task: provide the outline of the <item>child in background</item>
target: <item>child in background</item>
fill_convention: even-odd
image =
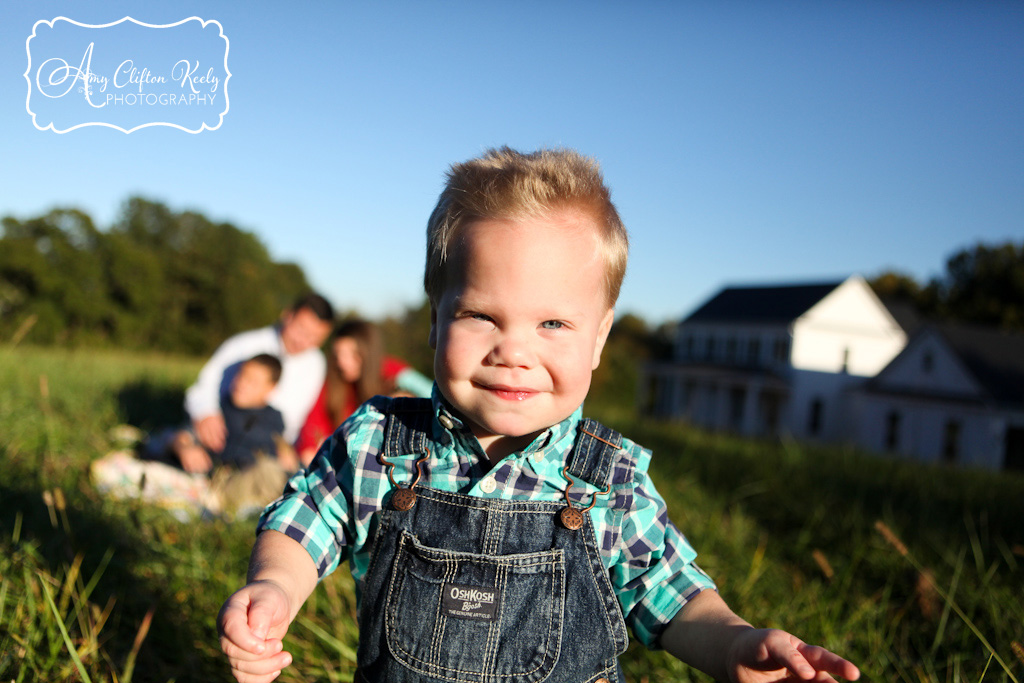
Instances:
[[[612,322],[628,250],[627,236],[595,163],[569,150],[524,154],[505,148],[453,167],[429,222],[425,283],[431,306],[430,344],[435,348],[435,388],[431,399],[377,398],[362,406],[321,448],[309,469],[291,478],[284,496],[268,507],[261,519],[246,586],[228,598],[218,618],[222,647],[240,683],[266,683],[292,662],[280,641],[319,579],[348,560],[358,587],[360,639],[355,680],[373,682],[441,681],[547,683],[622,681],[617,658],[627,647],[627,625],[646,646],[660,648],[719,679],[739,682],[856,679],[860,673],[851,662],[782,631],[756,629],[732,612],[694,561],[697,553],[667,517],[665,504],[647,475],[651,452],[580,413]]]
[[[192,473],[207,473],[216,465],[242,470],[255,465],[258,454],[277,458],[281,467],[290,472],[296,469],[295,454],[286,448],[277,448],[284,429],[282,413],[268,405],[269,398],[281,376],[282,365],[278,358],[268,354],[258,354],[241,365],[232,381],[229,394],[221,400],[221,408],[227,432],[225,446],[221,451],[211,454],[199,443],[191,429],[181,429],[172,440],[171,449],[186,471]]]
[[[117,451],[92,462],[90,472],[97,489],[115,497],[137,498],[165,507],[186,518],[190,513],[247,515],[260,509],[280,494],[288,475],[297,469],[298,462],[294,452],[280,437],[284,427],[281,413],[266,403],[281,374],[281,363],[274,355],[259,354],[240,365],[220,406],[227,429],[224,449],[210,454],[199,442],[191,428],[163,430],[145,443],[140,460],[125,452]]]

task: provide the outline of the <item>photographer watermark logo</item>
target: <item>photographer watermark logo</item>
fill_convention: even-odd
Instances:
[[[129,17],[103,25],[84,24],[64,17],[37,21],[25,43],[29,63],[24,76],[28,84],[26,108],[36,128],[62,133],[88,126],[104,126],[130,133],[145,127],[166,126],[192,133],[219,129],[229,108],[228,81],[231,75],[227,65],[229,42],[219,22],[192,17],[172,24],[151,25]]]

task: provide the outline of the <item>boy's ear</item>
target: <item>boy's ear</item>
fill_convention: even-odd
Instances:
[[[428,336],[428,343],[431,349],[437,350],[437,311],[433,304],[431,304],[430,311],[430,330]]]
[[[614,320],[614,309],[610,307],[601,322],[598,330],[598,334],[596,339],[592,366],[592,370],[596,370],[599,365],[601,354]]]

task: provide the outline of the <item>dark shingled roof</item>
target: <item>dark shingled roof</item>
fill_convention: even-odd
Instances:
[[[840,285],[842,281],[825,283],[758,287],[726,287],[683,320],[683,322],[784,323],[793,321],[807,311]]]
[[[1024,404],[1024,334],[1004,331],[992,328],[985,328],[945,323],[933,326],[992,398],[1000,404]]]

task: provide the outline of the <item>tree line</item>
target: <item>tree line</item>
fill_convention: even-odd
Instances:
[[[948,258],[943,274],[921,284],[911,276],[895,271],[887,271],[868,281],[883,301],[910,303],[920,316],[927,319],[958,322],[997,327],[1005,330],[1024,331],[1024,240],[1020,243],[980,244],[959,250]]]
[[[275,262],[257,236],[228,223],[217,223],[194,211],[175,212],[158,202],[134,196],[125,202],[114,224],[107,230],[99,230],[89,215],[77,209],[55,209],[42,216],[22,221],[5,216],[0,234],[0,343],[23,342],[45,345],[106,346],[199,354],[208,353],[227,337],[240,330],[262,326],[275,319],[294,298],[310,289],[304,272],[297,264]]]
[[[134,196],[125,202],[112,227],[99,230],[89,215],[77,209],[55,209],[42,216],[21,221],[5,216],[0,225],[0,344],[24,342],[45,345],[108,346],[208,355],[222,340],[239,331],[265,325],[310,287],[300,265],[275,261],[258,237],[229,223],[216,223],[194,211],[174,212],[162,203]],[[1024,330],[1024,242],[991,245],[980,244],[957,251],[947,261],[944,273],[924,284],[899,271],[886,271],[868,281],[884,301],[909,303],[922,318],[996,326],[1010,330]],[[617,321],[608,345],[609,366],[669,355],[674,320],[652,329],[642,319],[626,314]],[[403,315],[381,321],[389,349],[425,371],[431,367],[431,351],[425,344],[430,308],[425,302],[407,309]]]

